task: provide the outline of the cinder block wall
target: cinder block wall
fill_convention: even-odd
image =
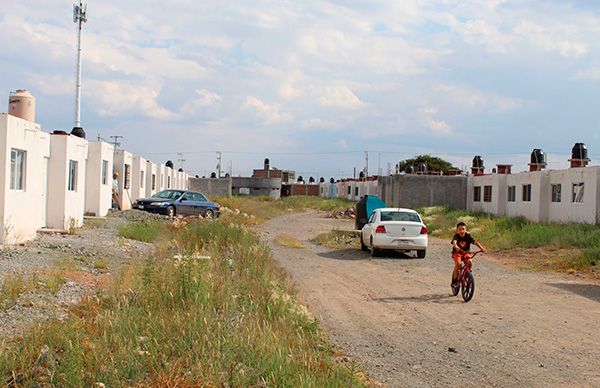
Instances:
[[[385,201],[389,207],[397,207],[416,208],[430,206],[448,206],[455,209],[466,209],[467,176],[446,176],[394,175],[390,176],[380,177],[378,189],[381,199]]]
[[[207,196],[212,197],[228,197],[232,195],[232,178],[222,178],[218,179],[212,178],[189,178],[189,190],[193,191],[197,191],[201,192]]]

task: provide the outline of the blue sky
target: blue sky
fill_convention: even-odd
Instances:
[[[547,150],[550,168],[566,168],[569,151],[575,142],[585,142],[594,161],[600,160],[600,123],[598,104],[600,97],[600,3],[595,1],[508,1],[497,0],[385,1],[198,1],[188,0],[123,2],[115,0],[89,0],[89,20],[84,29],[82,123],[90,138],[122,135],[124,148],[158,162],[179,159],[178,152],[183,153],[185,169],[201,176],[215,170],[216,151],[222,151],[224,170],[231,164],[234,175],[247,174],[268,156],[278,168],[294,169],[304,176],[347,176],[364,167],[364,150],[369,150],[369,172],[387,171],[387,165],[423,152],[444,157],[459,166],[468,165],[474,154],[482,154],[489,169],[496,163],[514,163],[516,171],[525,169],[532,148]],[[75,61],[75,28],[71,16],[71,1],[31,1],[6,4],[0,14],[0,96],[21,87],[30,90],[37,98],[38,120],[47,131],[72,128]]]

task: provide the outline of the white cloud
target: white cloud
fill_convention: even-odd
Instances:
[[[439,84],[432,89],[443,97],[438,99],[446,105],[465,110],[475,111],[488,110],[486,111],[506,112],[514,110],[523,106],[524,102],[518,99],[503,96],[493,93],[488,93],[466,86],[446,84]]]
[[[304,120],[302,123],[302,127],[307,128],[334,128],[338,127],[337,123],[333,121],[329,120],[326,120],[318,118],[311,118],[313,119]]]
[[[160,92],[149,86],[141,85],[137,85],[133,83],[125,83],[113,81],[96,81],[88,83],[90,86],[89,90],[93,90],[93,93],[89,92],[89,96],[93,102],[93,106],[100,117],[114,117],[126,114],[131,114],[135,116],[142,116],[160,120],[175,120],[179,118],[178,114],[160,106],[157,100]]]
[[[514,33],[518,36],[522,37],[532,42],[543,49],[550,52],[556,52],[565,57],[578,57],[587,54],[589,50],[586,43],[573,37],[569,37],[568,32],[563,28],[556,28],[556,26],[545,26],[529,21],[523,21],[514,28]]]
[[[422,115],[424,122],[426,126],[433,134],[440,135],[447,135],[452,134],[452,130],[449,124],[442,120],[436,119],[434,116],[438,113],[438,109],[434,107],[425,107],[420,110],[420,112]]]
[[[265,124],[272,124],[288,122],[292,119],[292,116],[286,113],[283,113],[279,107],[275,105],[271,105],[266,103],[260,99],[256,97],[252,96],[248,96],[245,103],[245,106],[254,110],[258,116],[263,120]]]
[[[338,85],[336,86],[330,86],[326,87],[319,92],[320,96],[318,100],[323,106],[344,109],[354,109],[362,107],[364,104],[349,88],[344,85]]]
[[[588,69],[579,71],[575,74],[574,79],[581,80],[594,80],[592,81],[600,80],[600,67],[593,67]]]
[[[209,90],[205,89],[197,89],[195,98],[185,104],[181,109],[181,113],[188,115],[194,115],[206,108],[219,103],[222,101],[222,97],[218,94]]]

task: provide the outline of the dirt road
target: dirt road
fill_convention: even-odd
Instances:
[[[474,266],[476,289],[474,299],[468,303],[450,295],[450,274],[452,265],[448,242],[431,239],[426,259],[418,259],[401,254],[371,260],[368,253],[358,249],[334,250],[313,244],[310,240],[319,233],[333,228],[352,229],[352,222],[326,219],[316,212],[288,215],[271,220],[262,227],[276,257],[291,276],[298,290],[301,300],[321,322],[331,341],[355,360],[373,378],[390,386],[506,386],[600,386],[600,284],[570,280],[566,275],[524,272],[508,268],[484,255]],[[280,248],[272,240],[281,234],[293,235],[305,245],[305,249]]]

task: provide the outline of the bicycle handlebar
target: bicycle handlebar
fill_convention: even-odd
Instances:
[[[483,250],[480,250],[475,252],[459,251],[462,253],[467,253],[471,255],[471,258],[473,258],[478,254],[484,252]]]

